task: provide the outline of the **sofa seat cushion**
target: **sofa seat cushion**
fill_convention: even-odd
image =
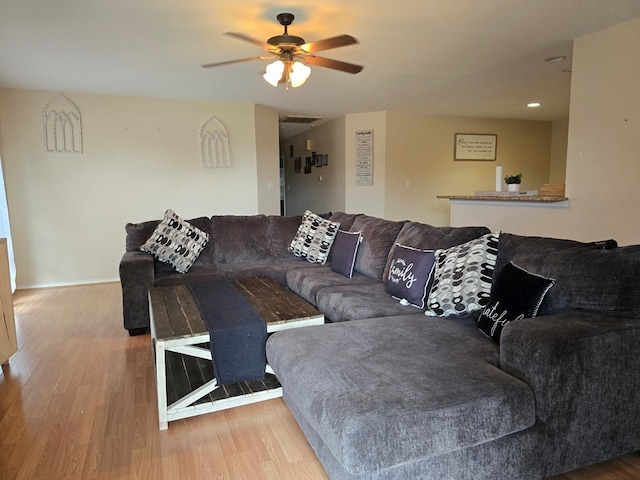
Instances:
[[[484,443],[528,428],[535,423],[535,407],[532,392],[527,385],[486,361],[488,357],[495,357],[498,347],[478,331],[471,319],[441,319],[416,314],[387,318],[378,318],[277,332],[267,341],[267,359],[283,386],[287,400],[322,439],[325,445],[349,473],[361,475],[391,466],[433,457]]]
[[[287,286],[295,293],[313,305],[317,305],[316,294],[320,289],[331,286],[370,284],[378,283],[377,281],[369,277],[356,273],[350,278],[344,276],[331,270],[330,266],[319,266],[313,269],[305,268],[294,268],[287,270],[286,277]]]
[[[375,317],[405,315],[424,311],[412,305],[403,305],[386,292],[386,284],[381,282],[361,284],[334,285],[321,288],[316,294],[317,308],[325,314],[325,318],[332,322],[338,322],[371,318]]]
[[[211,266],[207,267],[195,265],[186,273],[182,274],[175,271],[163,271],[155,273],[154,282],[154,286],[158,287],[162,287],[187,284],[192,283],[198,283],[221,280],[225,279],[224,273],[220,271],[215,267]]]
[[[314,270],[320,266],[312,264],[302,259],[292,257],[291,259],[283,260],[276,262],[269,261],[255,262],[247,262],[221,265],[217,267],[217,271],[223,274],[227,280],[232,280],[239,278],[246,278],[260,276],[266,276],[270,278],[280,285],[287,286],[287,271],[293,269],[305,269]]]

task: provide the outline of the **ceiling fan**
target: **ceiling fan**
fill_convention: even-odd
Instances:
[[[284,28],[283,34],[271,37],[265,42],[259,40],[242,33],[226,32],[228,35],[264,48],[270,54],[227,61],[205,64],[201,67],[207,68],[256,60],[276,59],[266,67],[266,73],[262,76],[274,87],[284,82],[287,90],[289,86],[297,87],[303,84],[310,75],[310,65],[328,68],[354,74],[359,73],[363,68],[362,66],[327,58],[313,55],[317,52],[358,43],[357,39],[349,35],[341,35],[314,42],[306,43],[303,38],[288,34],[288,26],[292,24],[295,17],[290,13],[280,13],[276,18]]]

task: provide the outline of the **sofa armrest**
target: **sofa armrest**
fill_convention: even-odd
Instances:
[[[617,318],[579,310],[508,323],[501,334],[500,366],[503,370],[524,381],[532,388],[536,404],[536,417],[545,425],[546,439],[556,459],[550,459],[551,470],[549,474],[553,473],[553,465],[583,465],[638,449],[640,445],[640,319]],[[572,452],[573,459],[562,458]]]
[[[152,255],[142,252],[126,252],[123,256],[120,262],[119,269],[120,280],[122,289],[123,315],[124,328],[130,332],[143,330],[149,327],[150,322],[148,300],[148,289],[154,285],[155,276],[154,271],[154,259]]]

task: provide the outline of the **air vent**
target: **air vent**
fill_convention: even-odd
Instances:
[[[284,123],[297,124],[311,124],[316,122],[322,119],[324,117],[308,116],[288,115],[283,117],[278,121],[282,124]]]

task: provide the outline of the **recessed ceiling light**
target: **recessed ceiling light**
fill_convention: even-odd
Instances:
[[[541,103],[539,102],[531,102],[527,104],[527,107],[532,108],[537,108],[541,106]]]
[[[553,56],[546,59],[545,60],[546,62],[550,62],[554,63],[559,62],[566,60],[567,57],[565,56],[560,55],[558,56]]]

